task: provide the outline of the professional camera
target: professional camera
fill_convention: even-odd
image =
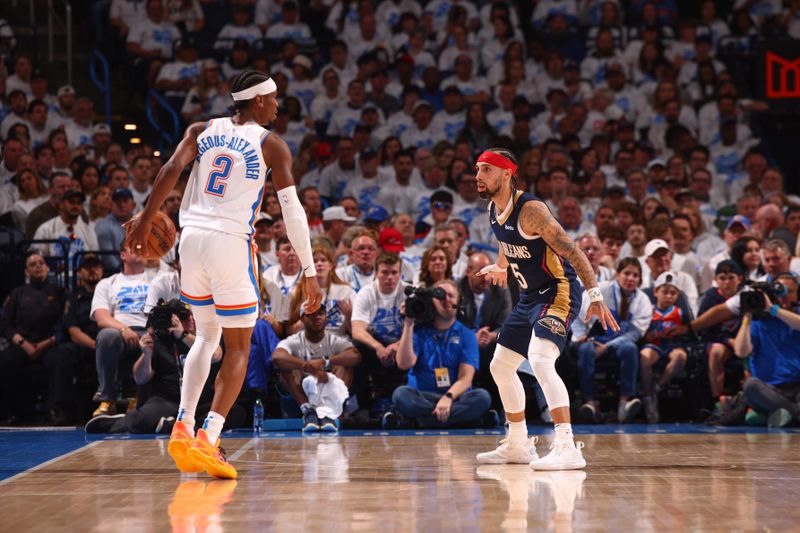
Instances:
[[[165,302],[163,299],[159,299],[157,305],[153,307],[147,316],[147,327],[152,327],[156,333],[166,333],[172,326],[172,315],[174,314],[178,316],[180,320],[184,320],[189,317],[190,311],[184,303],[176,299]]]
[[[445,291],[441,287],[429,288],[407,286],[404,291],[407,297],[405,304],[405,315],[419,323],[432,323],[435,317],[435,309],[433,303],[434,298],[441,300],[445,299],[446,295]]]
[[[777,303],[776,299],[786,296],[787,292],[787,287],[776,281],[770,283],[764,282],[755,282],[748,280],[743,283],[750,287],[751,291],[744,291],[740,293],[740,308],[742,313],[758,313],[764,311],[766,300],[765,296],[768,296],[773,303]]]

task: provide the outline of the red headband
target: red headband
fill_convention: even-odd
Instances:
[[[477,163],[486,163],[504,169],[511,170],[512,176],[515,175],[518,167],[509,159],[495,152],[489,151],[484,151],[477,160]]]

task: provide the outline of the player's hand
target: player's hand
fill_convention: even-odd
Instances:
[[[126,231],[126,237],[125,239],[131,249],[139,253],[145,249],[146,242],[151,230],[151,222],[146,220],[146,223],[142,217],[142,211],[133,217],[122,226]]]
[[[507,287],[507,270],[502,268],[496,264],[490,264],[480,270],[477,275],[479,275],[487,277],[493,285],[498,285],[501,287]]]
[[[307,298],[301,305],[302,312],[305,314],[310,314],[316,312],[321,306],[323,299],[323,295],[316,276],[302,276],[303,282],[305,285],[305,291]]]
[[[611,329],[615,332],[621,330],[611,312],[604,302],[600,301],[590,303],[586,314],[585,323],[589,323],[594,318],[598,319],[605,330]]]

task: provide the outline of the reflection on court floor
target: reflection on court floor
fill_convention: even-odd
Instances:
[[[643,530],[794,529],[799,520],[800,464],[796,454],[800,433],[761,433],[751,434],[632,434],[582,435],[589,465],[584,471],[534,472],[524,465],[476,465],[474,454],[495,447],[500,435],[329,436],[258,438],[228,438],[224,443],[241,477],[236,481],[213,480],[204,475],[178,475],[166,454],[166,440],[102,440],[0,482],[0,511],[6,531],[78,529],[84,531],[404,531]]]

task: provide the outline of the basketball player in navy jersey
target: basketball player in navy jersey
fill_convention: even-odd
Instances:
[[[529,193],[516,190],[513,178],[518,167],[513,154],[503,149],[488,149],[477,159],[477,185],[481,197],[492,200],[488,207],[491,226],[501,247],[496,263],[481,270],[494,284],[506,285],[509,267],[520,288],[520,299],[501,328],[490,369],[499,391],[509,424],[509,434],[495,450],[477,455],[477,462],[490,464],[529,463],[534,470],[563,470],[584,468],[586,464],[581,452],[584,443],[575,444],[572,433],[567,389],[555,370],[555,362],[566,343],[571,322],[579,312],[582,294],[578,276],[587,289],[590,300],[586,321],[597,317],[604,328],[619,329],[601,294],[592,268],[587,258],[555,219],[543,201]],[[543,390],[555,424],[555,440],[548,455],[539,459],[534,448],[535,440],[529,443],[525,417],[525,394],[516,370],[527,357]]]

